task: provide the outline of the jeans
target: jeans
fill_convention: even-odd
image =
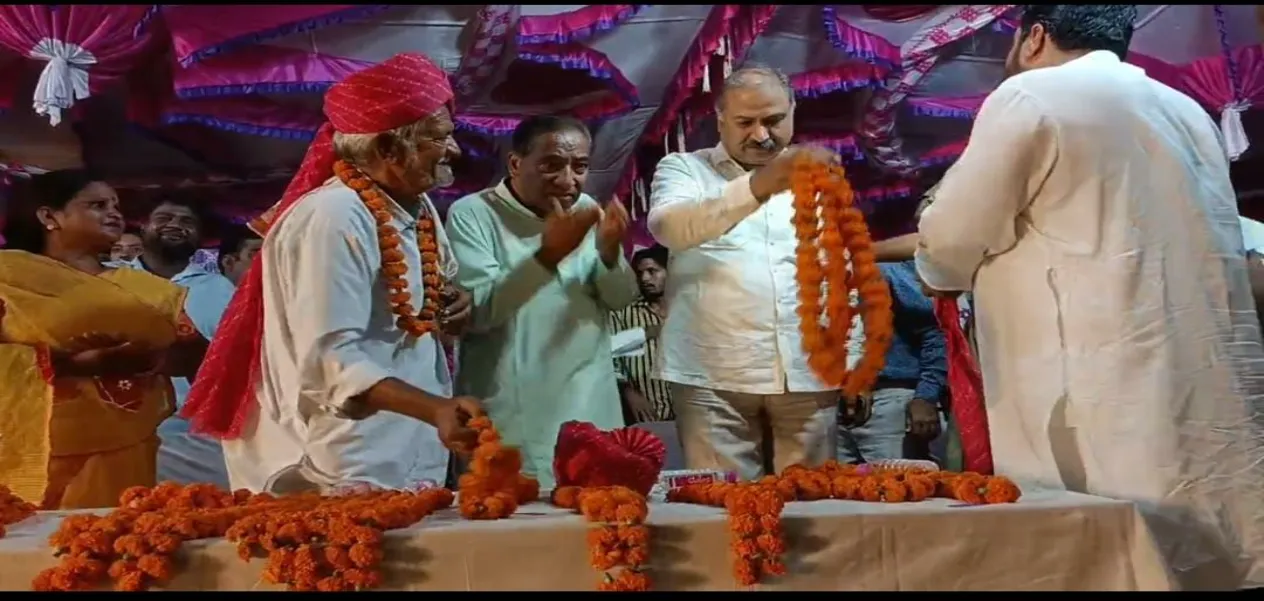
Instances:
[[[853,427],[839,426],[839,439],[837,457],[840,462],[851,463],[889,459],[930,459],[929,444],[907,436],[907,407],[916,392],[911,388],[881,388],[873,391],[871,416],[865,424]],[[941,414],[941,430],[947,431]]]

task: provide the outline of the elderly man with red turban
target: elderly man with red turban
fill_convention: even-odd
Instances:
[[[443,482],[450,448],[467,451],[475,439],[464,423],[482,412],[479,402],[466,398],[449,399],[452,379],[437,334],[456,334],[469,314],[469,295],[445,283],[457,273],[443,229],[425,191],[451,182],[449,162],[460,154],[453,138],[453,96],[445,74],[423,55],[401,54],[345,79],[326,92],[324,111],[329,121],[322,127],[281,201],[251,225],[266,239],[227,310],[182,412],[194,430],[222,439],[232,487],[281,493],[365,485],[381,488],[405,488],[426,480]]]

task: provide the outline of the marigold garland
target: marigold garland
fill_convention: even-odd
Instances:
[[[554,489],[551,500],[554,505],[578,512],[595,527],[588,532],[591,566],[602,573],[602,580],[598,587],[599,591],[650,591],[651,582],[646,570],[649,558],[649,529],[644,523],[648,515],[648,505],[645,497],[633,490],[620,486],[582,488],[567,486]]]
[[[478,433],[478,440],[468,472],[459,477],[459,509],[464,518],[476,520],[489,520],[509,518],[520,505],[539,499],[539,484],[536,480],[521,474],[522,462],[520,451],[516,448],[503,446],[500,435],[486,415],[471,419],[467,426]]]
[[[800,326],[809,365],[825,384],[840,387],[849,398],[855,398],[869,391],[877,380],[893,335],[892,302],[889,289],[877,265],[864,215],[854,204],[854,195],[842,168],[800,157],[795,160],[791,182],[795,210],[793,220],[798,241],[796,256]],[[854,311],[851,305],[851,291],[857,291],[865,335],[862,357],[853,370],[848,371],[846,345]]]
[[[444,284],[441,274],[435,219],[428,211],[418,219],[416,235],[421,255],[422,283],[425,294],[420,312],[410,304],[412,298],[406,276],[408,269],[404,253],[399,249],[402,239],[398,230],[391,224],[392,216],[389,210],[387,197],[370,178],[353,165],[345,161],[335,163],[335,174],[347,186],[356,192],[375,219],[380,252],[382,278],[389,295],[392,313],[397,316],[396,325],[417,338],[437,329],[437,320],[442,308],[442,291]]]
[[[139,591],[164,583],[174,575],[177,552],[185,541],[223,537],[238,544],[239,555],[247,561],[261,552],[269,558],[263,579],[296,590],[334,591],[372,589],[380,585],[383,531],[409,526],[452,503],[453,493],[445,489],[427,489],[419,492],[377,491],[341,497],[300,494],[280,498],[241,490],[234,493],[223,492],[208,484],[180,485],[165,482],[152,489],[138,486],[122,493],[119,508],[103,516],[79,514],[66,517],[48,542],[61,559],[58,566],[40,572],[31,585],[37,591],[91,590],[110,580],[116,590]]]
[[[786,548],[781,528],[781,515],[784,503],[830,499],[886,503],[915,502],[934,497],[947,498],[971,504],[1014,503],[1021,497],[1021,490],[1009,478],[976,474],[848,465],[830,461],[819,467],[790,466],[777,476],[767,476],[755,483],[739,484],[716,482],[685,485],[669,491],[667,501],[721,507],[727,509],[735,579],[740,585],[751,586],[766,577],[782,575],[786,570],[782,557]]]
[[[7,486],[0,485],[0,539],[6,535],[6,526],[25,520],[35,514],[37,507],[14,494]]]

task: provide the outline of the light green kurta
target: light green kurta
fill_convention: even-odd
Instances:
[[[595,229],[558,268],[556,274],[539,264],[533,256],[539,247],[544,221],[519,203],[504,184],[460,199],[449,208],[446,227],[453,254],[460,265],[458,283],[473,294],[474,309],[471,325],[461,344],[457,391],[480,398],[507,444],[522,448],[525,472],[537,478],[545,489],[553,487],[552,459],[559,426],[568,420],[588,421],[603,429],[621,427],[623,420],[613,363],[607,320],[608,312],[628,306],[638,295],[634,274],[622,256],[616,269],[607,269],[596,251]],[[574,207],[595,206],[595,200],[583,194]]]

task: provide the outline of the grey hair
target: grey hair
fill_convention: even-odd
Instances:
[[[421,138],[429,124],[429,119],[424,118],[412,123],[384,132],[365,134],[349,134],[334,131],[332,140],[334,151],[340,159],[356,164],[363,165],[373,160],[376,156],[378,145],[379,136],[388,136],[396,144]]]
[[[795,97],[793,89],[787,76],[779,70],[770,66],[759,64],[755,64],[733,71],[724,81],[720,93],[716,98],[715,108],[717,113],[722,113],[724,99],[731,90],[745,89],[763,86],[768,84],[770,80],[777,83],[786,94],[792,107],[795,103]]]

